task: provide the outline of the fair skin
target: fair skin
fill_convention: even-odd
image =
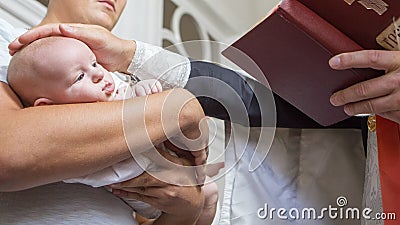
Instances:
[[[149,178],[150,175],[146,174],[145,176],[141,176],[136,179],[130,180],[117,184],[111,185],[114,194],[120,197],[136,199],[147,203],[164,212],[156,221],[150,221],[146,220],[145,224],[161,225],[170,224],[178,224],[180,225],[193,224],[185,222],[187,221],[185,213],[190,213],[191,220],[197,221],[200,216],[201,210],[195,210],[191,207],[184,209],[177,207],[170,207],[171,202],[168,200],[170,192],[162,191],[164,188],[159,182]],[[161,154],[167,159],[178,164],[189,165],[187,160],[173,157],[166,152],[160,151]],[[173,204],[178,205],[182,205],[191,204],[185,199],[189,199],[188,195],[187,198],[176,198]],[[184,175],[183,177],[176,178],[182,181],[193,180],[193,177],[189,174]],[[172,172],[168,174],[175,174],[180,169],[172,168]],[[189,186],[181,187],[183,191],[188,188],[194,188]],[[182,217],[178,216],[174,217],[168,215],[178,215],[182,213]],[[181,195],[187,195],[191,193],[186,191]],[[200,187],[194,187],[196,188],[200,191]],[[145,183],[145,188],[141,185]],[[164,171],[160,171],[160,173],[164,173]],[[162,192],[162,195],[158,194]],[[204,205],[203,200],[202,203]]]
[[[335,69],[362,68],[372,68],[385,71],[385,75],[359,83],[336,93],[331,97],[331,103],[336,106],[345,106],[345,112],[350,116],[362,113],[370,113],[376,114],[400,124],[400,51],[368,50],[363,51],[341,54],[331,59],[329,63]]]
[[[90,173],[130,157],[124,138],[120,118],[120,112],[122,108],[122,102],[104,103],[86,105],[73,105],[44,108],[23,109],[21,103],[7,84],[0,83],[2,98],[0,98],[1,114],[5,120],[1,125],[2,131],[9,131],[1,135],[11,142],[0,142],[2,149],[8,149],[0,155],[1,166],[0,183],[0,190],[9,191],[23,189],[64,179],[68,177],[84,176],[83,169]],[[159,117],[147,114],[158,114],[161,110],[161,104],[169,95],[181,93],[182,97],[176,98],[188,103],[181,110],[179,126],[186,132],[197,129],[198,121],[204,118],[202,113],[195,114],[202,111],[200,106],[191,94],[183,90],[174,90],[155,96],[151,96],[146,103],[151,105],[153,100],[156,105],[143,116],[154,119],[146,121],[146,126],[152,128],[148,133],[155,144],[165,138],[167,134],[157,125],[161,124],[161,114]],[[97,47],[91,48],[95,53],[100,64],[110,71],[126,72],[135,51],[135,42],[120,39],[107,33],[99,33],[98,40],[91,43]],[[57,4],[67,2],[77,6],[78,1],[66,1],[52,0],[50,5],[49,12],[44,21],[56,23],[61,21],[51,20],[48,18],[57,18]],[[28,142],[32,139],[31,128],[36,127],[38,122],[42,124],[52,124],[52,126],[36,132],[35,144]],[[54,155],[64,156],[66,160],[48,161],[39,160],[50,152],[58,153]],[[196,163],[204,163],[206,158],[204,152],[193,153]],[[68,125],[67,121],[60,121],[58,115],[63,115],[67,112],[75,123]],[[58,138],[57,132],[50,132],[54,127],[67,128],[61,133],[64,138]],[[87,119],[82,123],[82,115],[97,115],[97,112],[103,112],[97,118]],[[37,170],[34,176],[24,169],[34,165]],[[34,157],[26,157],[29,148],[38,154]],[[103,129],[91,129],[93,133],[87,132],[81,135],[77,135],[88,127]],[[104,140],[96,145],[86,145],[99,139]],[[26,145],[14,141],[22,138],[26,141]],[[18,134],[22,137],[13,136],[9,138],[10,133]],[[139,104],[132,104],[139,109],[144,107]],[[193,132],[190,136],[197,136],[201,133]],[[133,102],[141,102],[140,98],[131,100]],[[97,124],[99,119],[105,122],[101,125]],[[21,125],[11,123],[7,121],[15,121]],[[84,161],[82,170],[77,170],[81,165]],[[47,122],[41,121],[41,118],[47,118]],[[142,121],[142,117],[132,119]],[[14,133],[12,129],[16,129],[19,131]],[[142,136],[138,131],[137,137]],[[81,150],[88,154],[81,154]],[[102,130],[104,134],[97,131]],[[50,133],[54,135],[46,136]],[[71,145],[66,143],[76,143]],[[15,158],[19,160],[9,160]],[[11,178],[10,174],[14,174]]]
[[[39,25],[41,25],[58,22],[64,21],[65,22],[74,23],[93,24],[101,26],[111,31],[119,19],[126,5],[126,0],[109,1],[97,0],[87,0],[83,1],[75,0],[66,1],[60,0],[51,0],[49,2],[47,14],[46,16]]]
[[[63,105],[40,107],[23,108],[21,102],[7,84],[0,82],[0,115],[2,119],[0,126],[0,135],[2,140],[0,144],[0,191],[15,191],[50,183],[73,177],[77,177],[92,173],[128,158],[132,156],[126,144],[121,117],[123,106],[121,101],[102,103]],[[200,105],[190,93],[184,90],[177,89],[160,93],[143,98],[134,98],[125,102],[125,106],[136,113],[127,115],[127,122],[131,124],[143,124],[140,129],[133,130],[125,134],[130,137],[143,137],[145,132],[146,138],[138,138],[136,149],[145,149],[162,142],[169,136],[173,136],[182,131],[187,138],[197,138],[202,135],[198,124],[205,117]],[[85,6],[92,10],[84,10],[84,15],[90,14],[95,18],[99,10],[104,10],[108,7],[99,8],[94,6],[101,3],[96,1],[68,0],[50,0],[49,12],[41,24],[67,22],[96,23],[111,29],[119,17],[121,11],[106,11],[101,21],[76,21],[75,16],[67,16],[76,13],[76,6],[82,7],[83,2],[90,4]],[[169,203],[172,212],[177,212],[176,216],[181,216],[180,220],[187,220],[188,224],[194,223],[192,213],[202,207],[201,194],[196,187],[184,188],[164,183],[145,173],[141,176],[163,187],[157,194],[163,197],[164,201]],[[123,40],[116,37],[110,37],[105,44],[101,40],[95,43],[98,60],[107,70],[125,72],[135,52],[135,42]],[[201,151],[192,153],[195,164],[202,164],[206,161],[205,149]],[[173,99],[175,106],[166,108],[162,103],[167,99]],[[179,199],[187,203],[183,208],[173,204]],[[62,4],[70,4],[71,11],[63,15],[67,8],[63,8]],[[162,123],[175,128],[163,131]],[[164,115],[175,119],[166,121],[161,120]],[[125,5],[126,1],[116,1],[121,7]],[[151,141],[151,146],[146,140],[147,136]]]
[[[137,96],[143,96],[158,93],[162,91],[162,87],[159,81],[153,80],[145,80],[139,82],[131,88],[119,88],[115,86],[115,82],[111,74],[98,63],[96,57],[87,45],[75,39],[69,38],[52,37],[39,40],[14,56],[10,64],[8,75],[9,84],[18,95],[28,106],[37,106],[57,104],[83,103],[102,102],[127,99]],[[59,49],[62,51],[57,52],[53,49]],[[45,57],[45,63],[42,62]]]

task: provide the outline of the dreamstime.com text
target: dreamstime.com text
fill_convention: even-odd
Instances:
[[[327,218],[334,220],[358,220],[362,218],[366,220],[396,220],[396,213],[386,213],[382,212],[378,213],[373,213],[373,210],[369,208],[365,208],[361,210],[358,208],[350,207],[346,207],[348,203],[346,197],[341,196],[337,197],[336,206],[329,205],[328,207],[325,207],[318,210],[314,208],[301,208],[303,209],[293,208],[288,209],[284,208],[269,208],[268,204],[264,204],[264,207],[258,209],[257,214],[258,218],[265,220],[267,219],[271,220],[275,219],[286,220],[321,220]]]

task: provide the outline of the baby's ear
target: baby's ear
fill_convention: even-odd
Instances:
[[[40,98],[36,100],[35,100],[34,104],[35,108],[36,106],[51,105],[53,104],[53,101],[49,99],[45,98]]]

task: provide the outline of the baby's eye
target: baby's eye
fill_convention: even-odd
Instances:
[[[77,78],[75,82],[79,82],[80,81],[84,78],[85,74],[83,73],[81,74],[80,74],[78,78]]]
[[[92,65],[93,67],[97,67],[97,62],[94,62]]]

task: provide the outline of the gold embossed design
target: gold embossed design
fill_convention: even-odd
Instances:
[[[374,115],[372,115],[368,117],[368,119],[367,123],[369,131],[374,132],[376,131],[376,116]]]
[[[357,0],[344,0],[347,4],[351,5]]]
[[[376,38],[377,43],[386,49],[391,50],[399,50],[400,28],[400,19],[399,17],[396,21],[393,17],[393,23],[390,24],[384,31],[379,34]]]
[[[382,0],[359,0],[358,3],[362,5],[367,9],[374,10],[377,14],[382,15],[388,10],[388,4]],[[357,0],[344,0],[347,4],[351,5]]]
[[[374,10],[377,14],[381,15],[387,11],[389,5],[385,2],[382,0],[361,0],[357,2],[359,3],[365,7],[365,8]]]

